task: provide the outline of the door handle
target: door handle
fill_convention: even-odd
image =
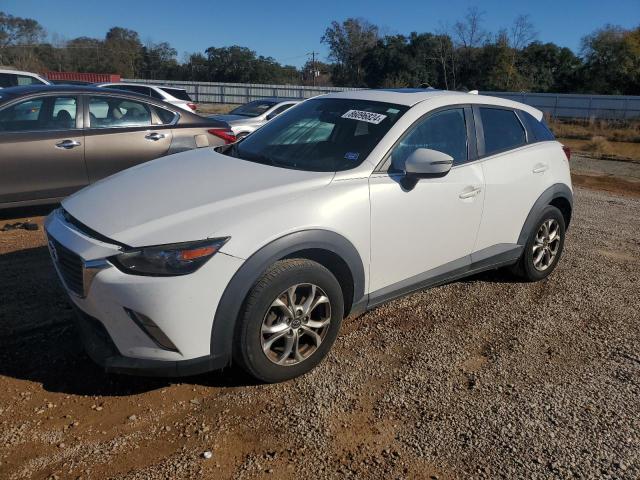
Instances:
[[[65,149],[71,149],[81,145],[81,143],[77,141],[73,140],[64,140],[56,144],[56,148]]]
[[[157,133],[158,132],[153,132],[146,135],[145,134],[145,139],[152,141],[157,141],[161,139],[165,138],[165,134]]]
[[[477,195],[481,192],[481,187],[477,186],[470,186],[466,188],[459,194],[459,199],[466,199],[471,198]]]
[[[546,171],[549,167],[548,168],[548,164],[540,163],[535,165],[532,171],[534,173],[542,173]]]

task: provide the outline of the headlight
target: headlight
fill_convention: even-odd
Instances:
[[[129,250],[107,259],[120,270],[128,274],[152,276],[175,276],[193,273],[203,265],[228,241],[229,237],[190,242],[161,245]]]

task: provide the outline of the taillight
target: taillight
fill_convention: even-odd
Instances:
[[[194,111],[196,111],[197,107],[198,106],[194,103],[187,103],[187,106]]]
[[[234,143],[237,140],[235,135],[232,130],[224,128],[216,128],[207,130],[209,133],[218,137],[224,140],[226,144]]]
[[[571,158],[571,148],[567,146],[563,145],[562,148],[567,158],[567,160],[570,160]]]

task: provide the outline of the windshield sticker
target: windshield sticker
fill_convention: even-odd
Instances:
[[[359,153],[357,152],[347,152],[344,156],[344,158],[348,160],[355,161],[359,158]]]
[[[389,108],[388,110],[387,108],[387,113],[391,114],[395,114],[399,113],[400,110],[398,109],[393,108]]]
[[[351,119],[365,122],[375,124],[379,124],[388,116],[372,112],[356,110],[350,110],[343,114],[341,118]]]

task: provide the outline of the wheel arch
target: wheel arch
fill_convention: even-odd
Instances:
[[[272,264],[280,260],[290,258],[304,258],[318,262],[333,273],[340,283],[345,299],[345,314],[359,312],[364,309],[365,298],[364,289],[365,281],[364,264],[355,246],[347,239],[341,235],[331,231],[318,229],[295,232],[279,238],[262,247],[248,258],[234,275],[223,293],[215,313],[211,334],[211,355],[224,355],[231,361],[233,338],[236,324],[244,302],[253,285]]]
[[[557,183],[549,187],[541,194],[532,207],[526,219],[518,238],[518,245],[525,245],[534,228],[541,211],[549,205],[553,205],[561,211],[565,221],[565,226],[567,229],[571,220],[573,205],[573,194],[570,188],[565,183]]]

